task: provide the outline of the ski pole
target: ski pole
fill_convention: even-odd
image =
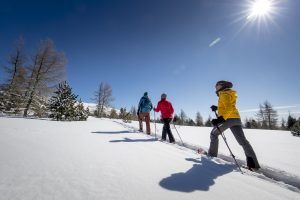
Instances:
[[[181,137],[173,121],[173,125],[181,141],[183,146],[185,146]]]
[[[156,122],[155,111],[153,109],[154,113],[154,118],[155,130],[155,140],[157,138],[156,135]]]
[[[218,125],[216,125],[217,130],[218,130],[222,137],[231,155],[235,162],[235,163],[243,175],[243,171],[241,169],[239,164],[238,164],[234,154],[232,152],[227,142],[226,138],[224,134],[220,129]],[[215,114],[218,119],[218,113],[217,115],[216,111],[214,111]]]

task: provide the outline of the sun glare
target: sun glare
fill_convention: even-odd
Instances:
[[[248,16],[247,19],[250,19],[264,17],[268,16],[271,13],[272,9],[272,4],[270,0],[256,0],[252,2],[251,8]]]

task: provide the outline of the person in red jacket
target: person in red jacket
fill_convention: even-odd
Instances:
[[[172,121],[174,110],[172,104],[168,101],[166,99],[167,96],[164,92],[161,96],[161,100],[158,103],[156,108],[154,108],[154,111],[157,112],[161,112],[161,117],[163,121],[164,124],[162,132],[162,140],[166,141],[166,135],[168,135],[169,141],[171,143],[175,143],[175,140],[171,131],[170,124],[171,120]]]

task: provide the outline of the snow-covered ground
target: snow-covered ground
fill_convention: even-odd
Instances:
[[[300,199],[299,189],[281,182],[274,181],[261,174],[247,172],[242,174],[238,171],[235,165],[220,158],[213,159],[197,154],[189,148],[200,146],[204,148],[208,148],[210,128],[188,127],[177,127],[183,141],[188,148],[155,140],[154,135],[155,125],[151,124],[153,135],[149,136],[136,132],[138,122],[126,124],[119,120],[89,118],[86,122],[59,122],[46,120],[0,117],[0,200],[64,199],[119,199],[126,200],[189,199],[231,200],[238,199],[248,200],[259,199]],[[245,130],[246,135],[256,152],[261,165],[271,173],[280,173],[293,177],[297,186],[300,175],[300,161],[299,157],[300,143],[300,138],[291,136],[288,132],[279,131]],[[242,150],[235,141],[230,132],[225,132],[229,144],[239,160],[245,160]],[[228,156],[227,150],[220,138],[220,155]],[[161,124],[156,124],[157,138],[161,131]],[[175,128],[173,129],[174,136],[180,144]]]

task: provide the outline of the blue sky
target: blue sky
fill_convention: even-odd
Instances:
[[[259,23],[259,20],[247,20],[249,0],[109,0],[105,1],[79,0],[26,1],[0,0],[0,59],[1,65],[5,65],[5,60],[12,49],[14,41],[21,35],[25,38],[26,50],[31,53],[35,48],[39,40],[49,38],[53,39],[58,50],[65,52],[68,61],[67,68],[67,79],[74,90],[84,101],[90,102],[94,92],[102,81],[108,83],[112,86],[115,99],[113,103],[115,108],[136,106],[143,93],[147,91],[154,104],[160,99],[160,94],[164,92],[168,94],[169,99],[173,104],[177,114],[182,108],[190,117],[194,118],[196,112],[200,111],[204,118],[211,114],[209,107],[218,102],[214,90],[215,82],[221,79],[232,81],[239,97],[237,106],[241,111],[242,116],[251,116],[259,104],[267,100],[275,107],[279,107],[278,112],[283,113],[290,111],[296,116],[300,116],[299,80],[300,68],[300,28],[299,24],[300,14],[300,0],[274,0],[274,10],[269,20]],[[3,82],[3,70],[0,77]]]

